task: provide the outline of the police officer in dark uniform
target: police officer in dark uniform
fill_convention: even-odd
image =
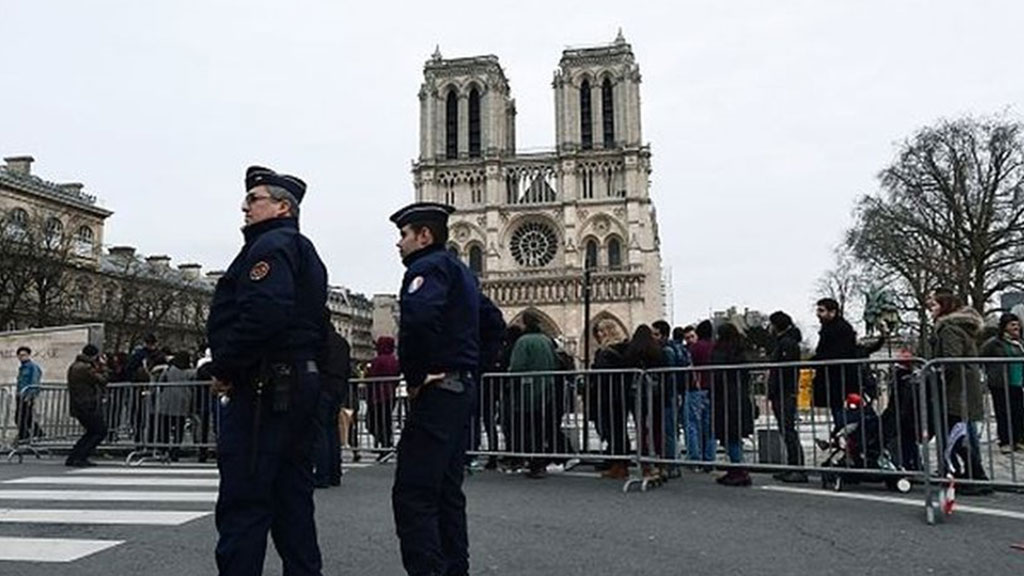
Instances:
[[[210,370],[214,378],[214,392],[220,395],[220,428],[217,440],[220,483],[215,515],[219,538],[215,553],[220,575],[261,575],[268,530],[282,559],[284,575],[321,575],[321,561],[314,520],[312,464],[311,458],[319,384],[316,361],[325,340],[326,270],[311,242],[298,231],[298,210],[306,190],[303,180],[254,165],[246,173],[244,245],[216,287],[206,329],[213,359]]]
[[[399,358],[410,396],[409,411],[399,444],[393,496],[393,508],[404,568],[410,576],[433,575],[463,575],[468,573],[468,541],[462,480],[474,374],[478,368],[480,344],[480,293],[471,270],[446,250],[448,216],[454,208],[436,203],[417,203],[403,208],[390,218],[400,230],[399,251],[407,269],[400,290]]]

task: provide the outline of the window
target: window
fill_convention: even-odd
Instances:
[[[591,98],[591,89],[589,81],[584,80],[580,88],[580,109],[581,131],[581,147],[586,150],[593,149],[593,132],[592,121]]]
[[[454,89],[450,89],[447,96],[446,105],[446,159],[454,159],[458,157],[458,98]]]
[[[484,180],[481,178],[474,178],[470,180],[471,192],[471,202],[476,205],[484,203]]]
[[[15,208],[8,213],[5,224],[4,229],[5,234],[10,237],[14,237],[20,239],[24,239],[27,233],[28,223],[29,218],[28,213],[23,209],[19,208]]]
[[[80,256],[88,256],[92,255],[94,248],[94,232],[89,226],[82,226],[77,229],[75,240],[75,252]]]
[[[480,157],[481,153],[481,124],[480,101],[480,95],[477,89],[473,88],[470,93],[468,105],[469,113],[469,157]]]
[[[595,240],[591,239],[586,242],[585,247],[585,269],[593,269],[597,267],[598,259],[598,246]]]
[[[592,199],[594,192],[594,170],[588,167],[584,169],[581,173],[582,198],[587,199]]]
[[[480,246],[475,244],[469,248],[469,268],[474,274],[479,275],[483,272],[483,252]]]
[[[538,222],[527,222],[515,230],[511,237],[510,245],[512,254],[518,264],[527,267],[543,267],[550,263],[557,253],[558,241],[557,235],[552,227],[544,223]]]
[[[49,217],[46,222],[44,232],[45,243],[47,247],[52,249],[58,247],[62,239],[63,233],[63,224],[57,217]]]
[[[621,256],[621,244],[618,238],[612,237],[614,238],[609,239],[607,247],[608,255],[608,265],[610,269],[615,270],[620,269],[622,261]]]
[[[614,129],[614,110],[612,85],[610,79],[606,78],[602,84],[601,94],[603,135],[603,143],[605,148],[610,148],[614,147],[615,140]]]
[[[444,181],[445,193],[445,203],[451,206],[456,206],[456,195],[455,188],[456,184],[454,180],[455,179]]]

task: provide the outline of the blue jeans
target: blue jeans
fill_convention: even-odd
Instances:
[[[687,390],[686,395],[685,407],[686,411],[686,434],[687,454],[688,460],[713,462],[715,459],[716,443],[711,425],[711,408],[709,392],[705,390]]]
[[[742,463],[743,459],[742,446],[742,441],[731,442],[730,440],[726,445],[729,461],[734,464],[738,463]]]
[[[664,424],[664,453],[663,457],[667,459],[676,459],[679,455],[677,443],[679,430],[677,417],[678,409],[675,395],[672,394],[665,400],[666,404],[663,412]]]

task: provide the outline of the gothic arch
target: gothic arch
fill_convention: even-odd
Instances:
[[[628,232],[626,226],[616,217],[611,214],[603,212],[597,212],[587,217],[578,228],[579,232],[578,237],[578,241],[581,246],[586,237],[593,236],[603,241],[600,244],[605,244],[609,235],[614,234],[620,236],[620,239],[628,236]],[[607,229],[602,231],[598,229],[598,223],[601,219],[608,223]]]
[[[479,226],[469,221],[458,221],[449,225],[450,240],[463,246],[467,246],[474,241],[483,244],[486,240],[487,236],[484,230]]]
[[[525,313],[529,312],[537,316],[540,321],[542,331],[548,336],[553,338],[561,335],[562,331],[556,322],[548,315],[534,307],[529,307],[516,315],[509,324],[513,324],[522,326],[522,318]]]
[[[591,341],[591,351],[597,350],[599,344],[594,337],[595,328],[601,325],[614,331],[615,342],[621,342],[629,339],[632,333],[617,316],[607,310],[603,310],[592,317],[590,325],[592,330],[587,336]]]

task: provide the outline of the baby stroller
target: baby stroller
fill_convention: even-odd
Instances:
[[[864,482],[884,482],[890,490],[906,493],[912,488],[909,478],[896,475],[861,473],[852,470],[876,470],[884,472],[896,472],[900,470],[892,461],[888,452],[882,446],[878,416],[869,397],[867,401],[860,394],[852,393],[846,396],[842,422],[837,422],[829,440],[819,440],[819,448],[826,452],[826,458],[820,466],[836,470],[821,473],[822,487],[841,492],[846,485]]]

